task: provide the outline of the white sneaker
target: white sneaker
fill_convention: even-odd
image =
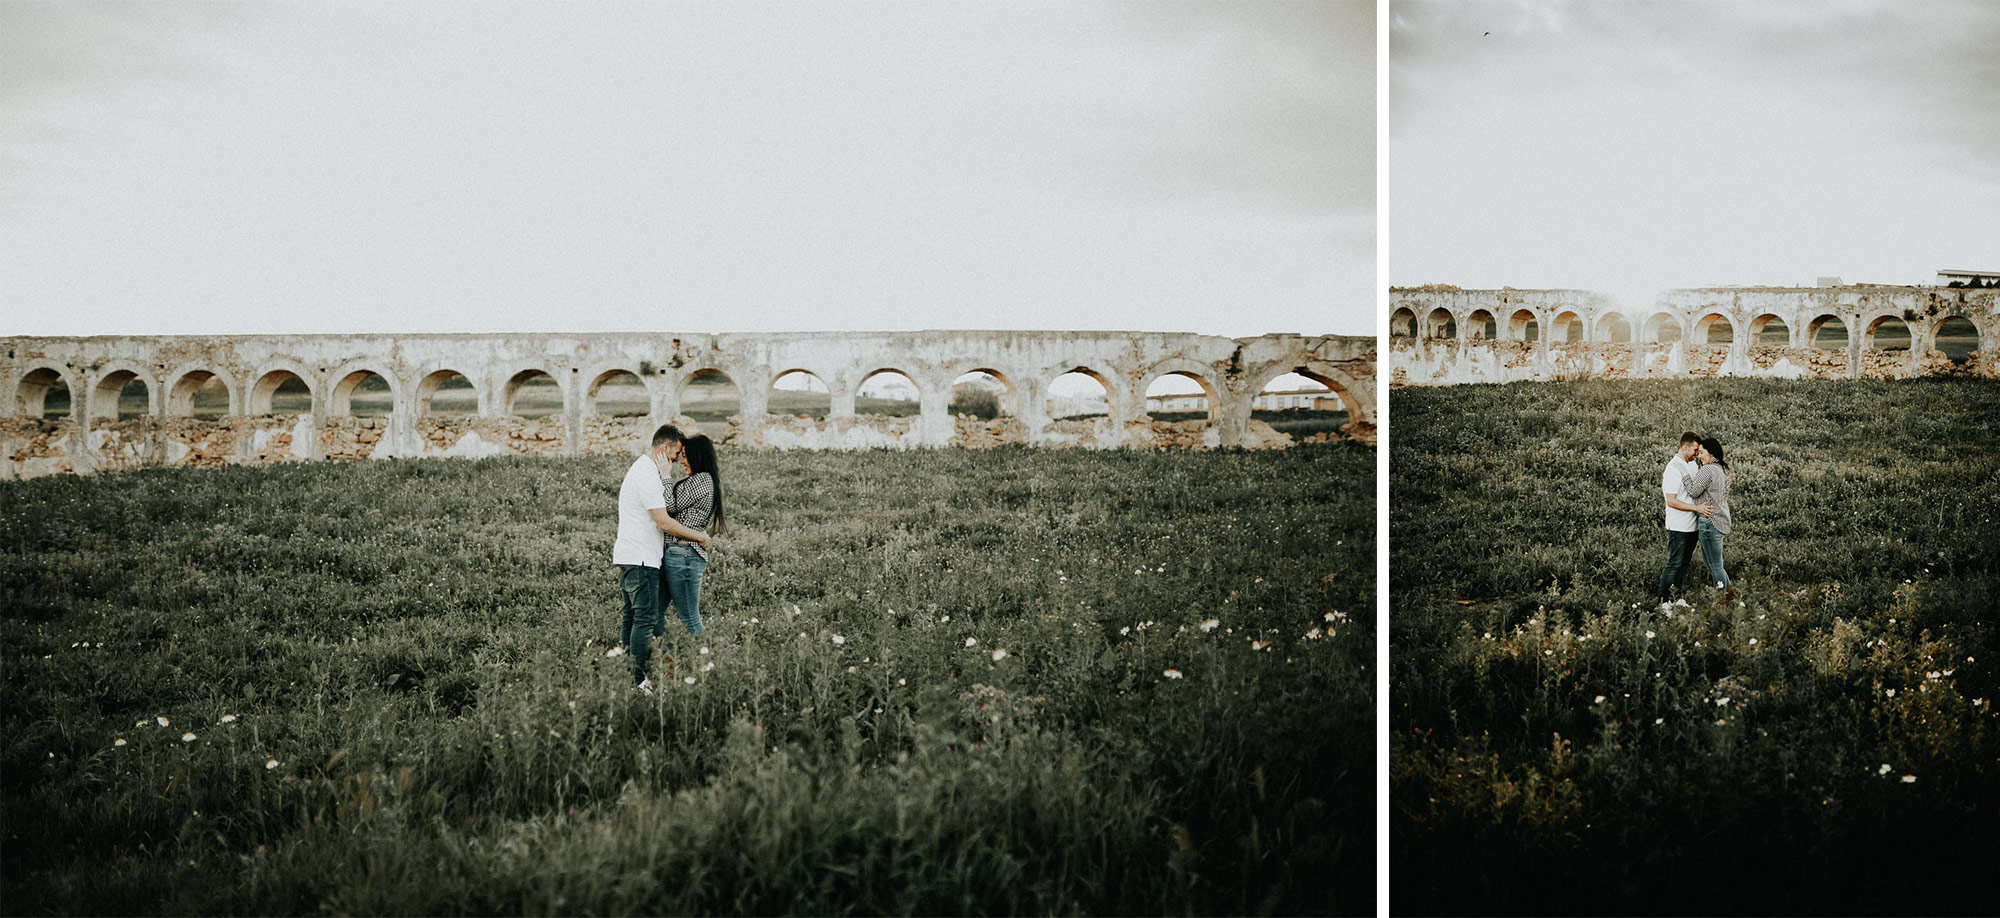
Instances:
[[[608,658],[613,658],[624,655],[627,651],[621,646],[614,646],[606,651],[604,655]]]
[[[650,679],[646,679],[636,685],[636,689],[642,694],[648,696],[652,696],[654,692]]]

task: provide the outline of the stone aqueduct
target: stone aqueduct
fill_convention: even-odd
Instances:
[[[1272,379],[1292,371],[1324,383],[1342,398],[1358,436],[1372,437],[1376,348],[1374,337],[1273,335],[1239,339],[1178,333],[954,332],[682,335],[600,334],[0,338],[0,383],[12,387],[0,413],[0,478],[171,465],[214,465],[271,461],[540,453],[634,452],[654,426],[683,417],[683,400],[696,379],[725,375],[740,397],[739,414],[704,431],[738,446],[788,448],[989,446],[1003,443],[1110,448],[1168,445],[1281,446],[1291,441],[1251,417],[1251,400]],[[1143,394],[1164,374],[1190,377],[1209,394],[1210,419],[1172,424],[1148,420]],[[772,381],[792,370],[810,371],[827,385],[832,406],[823,420],[767,414]],[[1050,418],[1048,382],[1074,369],[1096,378],[1108,391],[1106,417],[1080,420]],[[914,417],[856,415],[861,383],[879,372],[900,372],[916,385],[919,408]],[[1004,383],[999,419],[983,420],[949,414],[954,379],[981,370]],[[642,382],[650,409],[645,417],[605,417],[594,409],[599,388],[622,372]],[[519,418],[510,410],[524,379],[546,373],[561,391],[562,410],[545,418]],[[476,413],[439,417],[427,410],[440,382],[454,374],[465,377],[477,394]],[[357,386],[372,373],[387,381],[392,406],[384,417],[354,417],[349,407]],[[222,417],[194,418],[194,391],[216,380],[227,390],[228,410]],[[310,392],[310,410],[274,416],[272,394],[294,377]],[[149,402],[143,417],[119,418],[119,393],[134,378],[144,382]],[[45,401],[59,382],[72,396],[67,417],[44,418]]]
[[[1703,288],[1664,291],[1649,307],[1621,303],[1606,294],[1574,290],[1464,290],[1449,288],[1392,288],[1389,349],[1392,386],[1596,378],[1663,378],[1718,376],[1860,378],[1899,378],[1932,375],[2000,376],[2000,289],[1856,285],[1820,288]],[[1935,348],[1940,329],[1953,319],[1965,319],[1977,333],[1977,350],[1957,361]],[[1726,331],[1728,343],[1709,343],[1712,331]],[[1764,343],[1782,329],[1784,343]],[[1901,327],[1893,342],[1883,340]]]

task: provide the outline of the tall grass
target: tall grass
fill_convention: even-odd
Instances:
[[[1809,382],[1713,380],[1693,382],[1594,382],[1397,390],[1392,396],[1391,738],[1393,902],[1408,913],[1991,913],[2000,849],[2000,724],[1993,719],[1999,657],[1992,612],[2000,606],[2000,387],[1992,381]],[[1736,473],[1725,559],[1741,601],[1718,607],[1696,560],[1685,605],[1659,612],[1652,598],[1665,553],[1658,476],[1684,427],[1721,438]]]
[[[705,640],[676,631],[672,674],[654,698],[634,693],[623,660],[602,656],[616,628],[617,594],[608,556],[622,458],[451,460],[165,470],[0,483],[0,592],[6,595],[0,786],[4,786],[6,911],[18,913],[1218,913],[1364,913],[1372,910],[1372,449],[1337,444],[1272,453],[895,452],[726,455],[732,527],[704,581]]]

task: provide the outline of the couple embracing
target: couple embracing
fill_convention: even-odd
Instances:
[[[1692,553],[1699,549],[1711,583],[1721,592],[1715,603],[1722,606],[1738,595],[1722,561],[1723,540],[1733,525],[1728,500],[1732,476],[1719,440],[1689,431],[1682,434],[1678,450],[1662,472],[1661,487],[1664,499],[1669,554],[1658,584],[1658,601],[1664,609],[1674,600],[1671,593],[1680,587]]]
[[[647,670],[653,637],[666,634],[665,605],[671,601],[690,636],[700,637],[704,630],[699,611],[700,582],[709,558],[710,529],[720,533],[724,525],[721,484],[713,442],[706,435],[685,436],[676,426],[664,425],[653,434],[649,449],[635,460],[624,477],[618,498],[618,532],[612,559],[617,569],[623,606],[618,644],[606,656],[630,655],[634,681],[640,693],[653,694]],[[667,480],[673,467],[681,467],[684,475],[669,486]],[[672,657],[663,654],[663,670],[671,667]]]

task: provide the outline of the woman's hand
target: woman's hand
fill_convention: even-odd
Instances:
[[[1704,503],[1696,506],[1695,511],[1705,517],[1712,517],[1715,509],[1714,505],[1709,503]]]

